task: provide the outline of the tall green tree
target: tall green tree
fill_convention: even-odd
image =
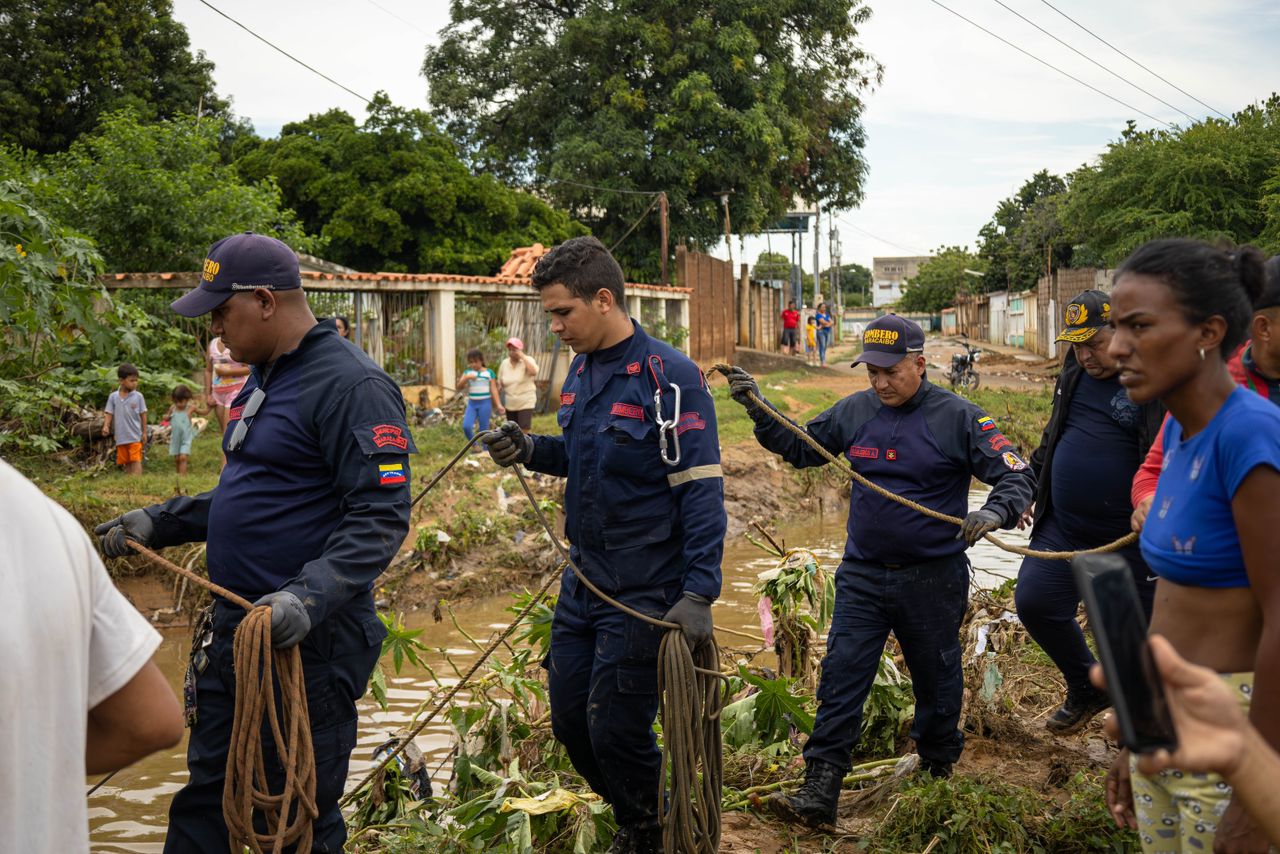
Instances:
[[[979,230],[978,255],[984,260],[988,273],[982,284],[984,291],[1033,289],[1049,262],[1054,268],[1071,265],[1072,245],[1065,237],[1059,219],[1061,196],[1068,190],[1065,180],[1042,169],[1024,183],[1015,194],[999,203],[992,219]]]
[[[837,281],[843,297],[843,305],[854,307],[869,304],[870,300],[870,290],[872,282],[872,273],[870,269],[863,265],[855,263],[841,265],[837,272]],[[830,282],[831,268],[822,271],[821,275],[824,282]]]
[[[129,108],[150,119],[170,118],[182,113],[194,114],[201,102],[207,114],[225,116],[230,104],[216,95],[212,78],[213,64],[199,51],[193,56],[185,28],[173,18],[171,0],[0,0],[0,141],[44,153],[64,150],[81,135],[93,129],[103,113]]]
[[[862,197],[867,165],[863,156],[862,94],[881,77],[881,69],[859,44],[858,29],[871,15],[861,0],[656,0],[545,0],[472,0],[452,4],[452,20],[423,62],[437,116],[462,144],[469,162],[482,171],[537,188],[586,223],[608,244],[616,244],[636,221],[645,216],[620,251],[630,268],[656,273],[659,220],[644,213],[653,200],[645,192],[665,191],[670,201],[671,234],[704,249],[722,237],[724,218],[718,195],[727,191],[733,229],[749,234],[786,211],[796,198],[819,199],[838,208],[852,208]]]
[[[586,232],[585,228],[532,194],[509,189],[492,176],[474,175],[459,158],[455,144],[438,130],[428,113],[395,107],[380,93],[362,126],[340,109],[284,126],[278,140],[247,140],[236,148],[236,167],[250,179],[278,181],[286,203],[297,212],[307,230],[321,237],[326,258],[362,270],[493,275],[513,248],[538,242],[549,245]]]
[[[986,272],[986,261],[966,247],[954,246],[944,246],[935,251],[932,258],[920,266],[918,274],[907,281],[898,306],[902,311],[936,313],[953,302],[957,293],[964,293],[974,291],[979,280],[964,271]]]
[[[1256,243],[1270,251],[1280,250],[1280,98],[1273,95],[1266,103],[1247,107],[1228,120],[1206,120],[1181,130],[1139,131],[1131,124],[1094,164],[1080,168],[1071,178],[1071,190],[1062,211],[1063,222],[1089,258],[1112,267],[1136,247],[1153,238],[1174,236]]]
[[[209,245],[232,232],[251,230],[274,235],[300,250],[311,246],[295,216],[283,204],[280,191],[270,179],[246,184],[233,168],[223,164],[219,150],[220,121],[185,116],[154,123],[143,123],[133,111],[106,114],[95,131],[80,138],[68,151],[40,159],[11,151],[0,157],[0,174],[28,185],[38,205],[63,222],[71,223],[94,240],[109,271],[169,271],[197,269]]]

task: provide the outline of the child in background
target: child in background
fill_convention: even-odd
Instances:
[[[188,463],[192,442],[197,432],[191,420],[193,410],[202,414],[208,411],[206,407],[200,410],[194,405],[192,391],[184,384],[179,384],[172,390],[172,404],[166,416],[170,426],[170,434],[169,455],[175,459],[176,474],[186,474],[188,470]]]
[[[113,430],[117,454],[116,461],[128,475],[140,475],[142,471],[142,450],[146,435],[146,415],[147,409],[144,397],[137,389],[139,382],[138,370],[131,364],[125,363],[118,366],[119,389],[110,393],[106,406],[102,435],[111,435]]]
[[[815,317],[811,316],[807,319],[806,330],[806,362],[811,365],[817,364],[817,358],[818,354],[816,336],[816,330],[817,330]]]
[[[463,431],[469,441],[475,434],[489,429],[491,414],[495,412],[500,415],[504,415],[505,411],[500,402],[494,373],[485,366],[483,352],[478,349],[470,349],[466,355],[468,368],[459,379],[457,385],[458,390],[467,388],[467,403],[463,419]],[[478,453],[482,451],[477,447],[472,450]]]

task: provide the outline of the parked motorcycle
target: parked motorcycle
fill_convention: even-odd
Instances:
[[[952,356],[950,368],[946,375],[948,380],[953,388],[960,386],[975,390],[978,388],[980,380],[979,375],[974,368],[974,364],[978,361],[980,351],[969,343],[965,335],[965,339],[963,343],[966,353],[957,353]]]

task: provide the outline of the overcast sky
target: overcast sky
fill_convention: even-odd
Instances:
[[[838,214],[845,259],[869,265],[873,256],[926,253],[943,244],[975,245],[977,232],[998,204],[1039,168],[1062,174],[1097,156],[1131,118],[1143,129],[1158,124],[1138,111],[1165,122],[1186,124],[1210,110],[1118,55],[1057,13],[1045,0],[1006,0],[1002,2],[1121,76],[1177,108],[1171,109],[1055,42],[993,0],[939,0],[951,8],[1126,104],[1121,105],[1047,68],[952,15],[931,0],[872,0],[873,18],[863,31],[864,46],[886,67],[883,85],[868,95],[864,119],[870,175],[862,208]],[[1267,97],[1280,83],[1280,5],[1271,0],[1049,0],[1054,6],[1191,95],[1226,114]],[[214,6],[363,97],[381,89],[403,106],[427,107],[427,86],[420,72],[424,47],[448,21],[448,1],[438,0],[208,0]],[[187,27],[193,45],[214,61],[217,89],[264,135],[275,135],[284,123],[339,106],[361,119],[364,102],[273,51],[198,0],[174,0],[176,17]],[[746,240],[746,257],[752,261],[766,244],[762,238]],[[812,268],[812,237],[805,240],[805,268]],[[824,234],[821,264],[828,265]]]

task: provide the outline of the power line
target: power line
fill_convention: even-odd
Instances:
[[[1103,44],[1122,56],[1132,63],[1150,74],[1211,111],[1226,119],[1230,117],[1213,107],[1207,104],[1138,61],[1062,11],[1047,0],[1041,0],[1044,4]]]
[[[393,11],[381,5],[373,0],[366,0],[372,5],[385,13],[424,35],[430,38],[433,34],[423,29],[409,20],[399,15]]]
[[[866,236],[914,255],[925,255],[926,253],[916,249],[910,248],[878,236],[850,222],[841,215],[836,215],[836,219],[851,228],[865,235]]]
[[[933,3],[980,30],[1039,63],[1104,97],[1130,110],[1170,129],[1174,129],[1173,125],[1139,109],[1119,99],[1076,77],[986,28],[937,0],[929,0]]]
[[[1000,6],[1054,40],[1101,69],[1140,92],[1158,101],[1165,106],[1185,116],[1194,123],[1197,118],[1141,87],[1074,47],[1009,6],[1001,0],[992,0]]]
[[[245,25],[214,6],[206,0],[198,0],[205,6],[242,29],[257,39],[289,59],[357,98],[368,104],[373,105],[370,100],[304,62],[250,29]]]

